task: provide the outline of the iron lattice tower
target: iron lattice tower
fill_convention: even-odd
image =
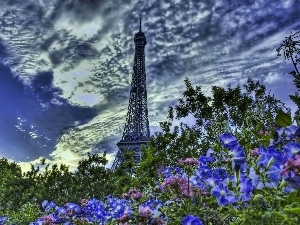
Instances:
[[[112,166],[112,170],[115,170],[124,160],[123,154],[127,149],[135,153],[135,162],[139,164],[141,156],[141,146],[146,145],[149,139],[150,135],[148,115],[147,102],[146,80],[145,63],[145,57],[144,50],[147,43],[146,38],[144,34],[141,30],[141,17],[140,19],[140,27],[139,32],[135,34],[134,40],[135,46],[135,50],[132,79],[130,95],[127,116],[122,138],[117,144],[118,148],[119,148],[115,159]]]

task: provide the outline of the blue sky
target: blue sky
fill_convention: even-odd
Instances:
[[[193,85],[200,85],[205,94],[211,95],[211,85],[222,86],[244,84],[248,77],[259,81],[276,97],[284,102],[295,111],[295,107],[287,95],[295,93],[296,89],[292,82],[293,78],[288,74],[293,68],[290,62],[285,62],[283,57],[278,57],[276,50],[290,32],[300,31],[299,13],[300,9],[300,0],[195,0],[191,1],[167,0],[117,0],[113,1],[107,0],[10,0],[2,3],[0,11],[0,157],[6,157],[19,163],[25,172],[31,163],[36,165],[41,157],[47,158],[50,164],[62,162],[70,166],[71,171],[75,169],[79,160],[86,158],[88,152],[99,153],[108,151],[109,167],[115,156],[117,149],[116,143],[121,139],[127,113],[134,52],[133,38],[139,27],[139,18],[142,17],[142,29],[147,39],[146,52],[146,62],[149,120],[151,135],[159,130],[159,122],[166,120],[168,107],[174,105],[185,89],[183,79],[188,76]]]

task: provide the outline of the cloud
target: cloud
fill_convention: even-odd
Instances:
[[[4,3],[0,10],[0,35],[1,41],[0,56],[7,69],[11,68],[10,78],[11,91],[6,90],[1,93],[9,98],[2,103],[21,113],[5,116],[13,121],[5,125],[22,123],[18,132],[36,143],[42,133],[49,146],[57,146],[50,151],[50,147],[46,150],[42,147],[31,155],[51,154],[54,161],[63,160],[67,154],[72,166],[83,155],[96,148],[99,153],[107,148],[110,156],[114,156],[117,149],[114,143],[121,138],[125,122],[129,96],[134,53],[133,35],[139,30],[139,18],[142,17],[142,29],[148,41],[145,49],[148,97],[149,121],[152,129],[158,130],[158,122],[166,120],[168,107],[174,105],[185,89],[183,79],[188,76],[193,85],[202,85],[204,94],[210,95],[210,85],[219,85],[224,87],[229,83],[238,84],[250,77],[258,80],[267,85],[278,96],[286,100],[289,93],[283,91],[283,83],[292,87],[291,78],[281,82],[281,75],[289,68],[282,67],[283,61],[276,56],[276,49],[290,29],[299,30],[300,24],[297,20],[299,9],[299,0],[282,1],[278,0],[266,3],[266,1],[231,1],[225,0],[207,1],[191,1],[187,2],[166,0],[162,1],[120,1],[71,0],[61,1],[31,0],[33,1],[11,1]]]
[[[73,127],[87,122],[97,115],[97,110],[92,108],[87,108],[72,106],[68,104],[65,100],[59,97],[60,90],[52,86],[53,74],[48,72],[38,74],[33,81],[31,85],[24,85],[18,77],[14,77],[9,67],[0,64],[0,95],[2,96],[0,100],[0,120],[1,124],[0,129],[1,136],[0,141],[0,146],[6,146],[1,153],[18,160],[27,160],[27,156],[36,157],[48,155],[53,149],[58,139],[62,135],[69,129]]]

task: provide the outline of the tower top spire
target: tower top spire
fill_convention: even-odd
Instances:
[[[141,32],[141,25],[142,27],[141,22],[142,18],[140,18],[140,27],[139,31]]]

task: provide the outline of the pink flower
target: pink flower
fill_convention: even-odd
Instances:
[[[42,225],[54,225],[55,219],[54,220],[53,216],[49,215],[45,215],[40,218],[44,221],[42,221]]]
[[[293,157],[296,159],[291,160],[290,164],[294,167],[299,167],[300,165],[300,155],[298,154]]]
[[[252,156],[256,156],[255,157],[259,156],[258,152],[258,148],[256,148],[251,151]]]
[[[150,218],[152,213],[152,211],[149,206],[143,207],[145,206],[140,206],[138,210],[140,216],[146,218]]]
[[[122,196],[122,198],[128,199],[130,196],[128,193],[124,193],[120,196]]]
[[[118,219],[116,220],[122,223],[119,225],[122,225],[123,223],[124,222],[125,222],[124,225],[128,224],[128,222],[126,222],[129,218],[129,214],[127,210],[125,210],[122,216]]]
[[[191,189],[192,189],[189,184],[187,178],[183,177],[179,177],[175,175],[165,179],[161,186],[165,189],[169,187],[176,187],[178,185],[182,193],[183,194],[188,197],[192,197],[194,194],[192,190]],[[190,191],[189,188],[189,186],[190,187]]]
[[[86,199],[82,199],[81,202],[81,206],[84,207],[88,204],[88,200]]]
[[[265,132],[261,130],[257,133],[260,135],[263,135],[264,133]]]
[[[139,192],[132,194],[132,196],[134,199],[138,199],[142,197],[144,195],[140,192]]]
[[[281,176],[285,176],[289,175],[290,172],[294,172],[296,176],[297,175],[300,175],[300,155],[298,154],[293,157],[295,158],[291,158],[287,159],[285,163],[284,162],[284,166],[282,172],[280,174]]]
[[[139,190],[135,189],[131,189],[127,192],[129,193],[123,193],[122,196],[123,198],[127,198],[131,197],[135,199],[136,200],[142,197],[143,197],[143,195]]]
[[[197,166],[199,165],[199,161],[197,159],[191,158],[187,158],[184,160],[180,159],[178,162],[179,164],[183,164],[191,166]]]

